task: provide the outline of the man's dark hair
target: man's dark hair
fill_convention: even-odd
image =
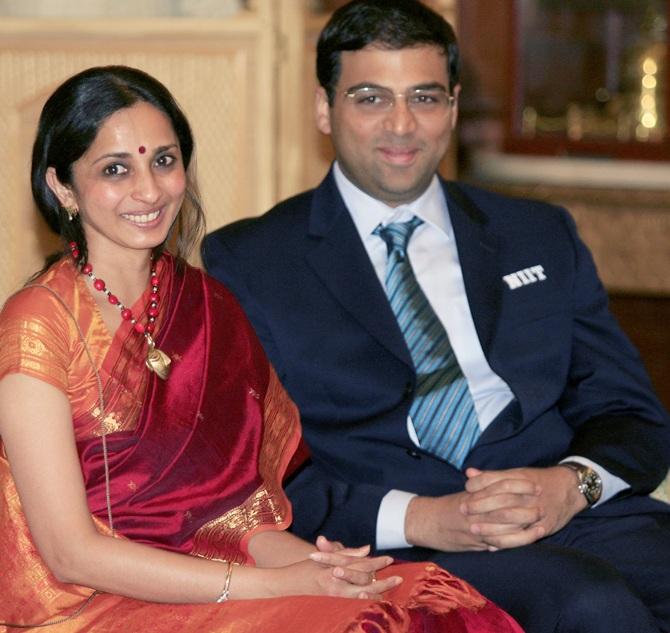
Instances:
[[[448,70],[450,93],[459,82],[459,71],[460,61],[457,41],[452,27],[443,17],[417,0],[354,0],[335,11],[321,33],[317,45],[317,76],[320,84],[326,91],[332,106],[341,70],[341,51],[357,51],[371,44],[392,50],[427,45],[437,46],[445,56]]]

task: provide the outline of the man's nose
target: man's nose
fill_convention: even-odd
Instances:
[[[392,106],[385,117],[385,125],[386,129],[399,136],[405,135],[414,131],[417,123],[415,115],[408,103],[405,95],[396,95]]]

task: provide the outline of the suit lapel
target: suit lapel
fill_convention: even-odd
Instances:
[[[496,237],[487,230],[487,217],[464,193],[454,182],[443,182],[445,193],[456,242],[467,297],[476,330],[485,355],[489,357],[499,313],[502,294],[501,274],[498,265],[498,245]]]
[[[503,285],[501,276],[498,238],[487,227],[488,217],[461,189],[457,184],[444,182],[444,186],[456,241],[467,296],[474,324],[485,356],[490,364],[501,307]],[[513,435],[525,424],[520,403],[515,399],[503,409],[492,423],[488,425],[473,447],[473,454],[477,447],[496,442]],[[498,369],[492,365],[492,369],[505,380]]]
[[[315,244],[307,253],[306,258],[308,263],[334,298],[351,314],[368,333],[408,366],[414,367],[404,339],[389,304],[384,290],[372,266],[353,221],[338,191],[332,172],[315,191],[311,208],[309,233]]]
[[[384,291],[373,268],[351,217],[340,195],[331,172],[315,191],[310,214],[309,233],[315,244],[306,254],[307,261],[334,298],[353,316],[368,333],[409,366],[413,367],[411,358]],[[477,333],[485,355],[489,356],[495,333],[502,293],[501,275],[497,262],[497,238],[487,230],[487,217],[465,194],[455,183],[442,181],[456,241],[467,297]]]

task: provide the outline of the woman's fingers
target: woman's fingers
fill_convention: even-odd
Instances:
[[[310,554],[310,558],[314,561],[322,564],[334,567],[336,566],[352,568],[361,571],[377,571],[388,566],[393,562],[393,558],[388,556],[373,557],[368,557],[360,558],[355,556],[351,556],[341,551],[335,553],[319,552],[314,552]]]
[[[345,549],[343,543],[336,541],[330,541],[326,536],[321,535],[317,537],[315,545],[319,551],[326,552],[334,552],[339,551]]]
[[[360,598],[367,599],[381,599],[384,593],[392,589],[397,586],[402,582],[402,578],[398,576],[394,576],[381,580],[377,580],[365,587],[359,587],[355,590],[359,593],[355,594]]]
[[[337,566],[332,569],[332,575],[339,580],[343,580],[352,585],[367,586],[372,584],[376,581],[375,572],[358,570],[350,567],[341,567]]]
[[[373,589],[377,592],[384,591],[388,579],[377,580],[376,570],[362,570],[352,567],[338,567],[332,568],[332,573],[333,577],[346,582],[352,585],[357,585],[362,588],[369,587]],[[395,586],[394,581],[389,586]]]
[[[321,550],[310,554],[310,558],[319,564],[331,567],[330,573],[333,583],[331,587],[335,595],[345,595],[349,597],[366,597],[370,599],[379,599],[383,593],[396,586],[403,580],[400,576],[394,576],[380,580],[376,578],[376,573],[392,564],[394,559],[388,556],[370,557],[358,555],[361,548],[356,548],[356,554],[350,555],[347,548],[335,551],[325,551]],[[327,544],[317,542],[317,548],[320,544],[327,550]]]
[[[318,551],[328,553],[333,553],[337,552],[354,557],[362,558],[368,556],[370,552],[370,545],[366,545],[355,548],[345,547],[340,541],[331,541],[324,536],[317,537],[315,545],[316,545]]]
[[[381,599],[383,594],[397,586],[402,582],[401,576],[392,576],[387,578],[378,580],[370,580],[365,584],[347,583],[345,579],[333,579],[328,590],[329,595],[334,595],[344,597],[374,599]]]

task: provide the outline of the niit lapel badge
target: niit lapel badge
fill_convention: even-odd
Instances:
[[[545,281],[547,279],[542,265],[535,265],[506,275],[505,274],[502,278],[511,290],[514,290],[533,283]]]

